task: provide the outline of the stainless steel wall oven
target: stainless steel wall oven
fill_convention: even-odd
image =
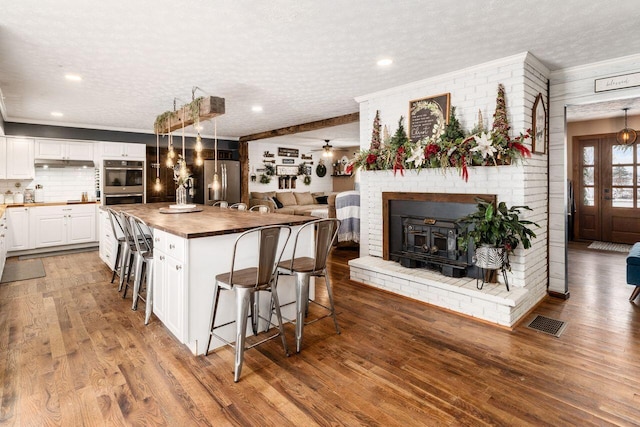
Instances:
[[[107,205],[137,203],[142,203],[144,199],[144,161],[103,160],[103,191],[104,203]]]

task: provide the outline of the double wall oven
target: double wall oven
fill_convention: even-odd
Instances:
[[[103,190],[104,204],[109,205],[139,203],[143,203],[144,197],[144,161],[103,160]]]

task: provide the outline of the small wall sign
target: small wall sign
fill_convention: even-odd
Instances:
[[[640,86],[640,72],[634,73],[597,79],[595,81],[595,93],[600,92],[621,89],[629,88],[633,87]]]
[[[297,158],[299,155],[299,150],[297,149],[285,148],[279,147],[278,150],[278,156],[283,157],[293,157]]]

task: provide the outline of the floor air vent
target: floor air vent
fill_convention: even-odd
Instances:
[[[537,316],[529,323],[527,327],[556,337],[560,337],[566,327],[566,322],[558,320],[539,315],[535,315]]]

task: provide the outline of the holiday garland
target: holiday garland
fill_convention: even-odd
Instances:
[[[468,181],[468,167],[507,164],[514,163],[531,156],[530,149],[523,144],[526,139],[530,138],[530,128],[513,139],[509,135],[510,128],[507,117],[504,87],[499,84],[493,125],[490,133],[484,130],[481,113],[479,111],[478,122],[470,135],[466,134],[456,116],[455,107],[451,108],[450,120],[447,124],[440,108],[427,101],[417,104],[414,108],[430,110],[436,117],[432,136],[424,138],[414,143],[409,142],[403,123],[404,117],[400,118],[397,131],[389,138],[385,127],[385,137],[383,143],[380,142],[380,119],[378,110],[375,115],[371,144],[369,149],[360,151],[347,167],[346,173],[351,173],[355,167],[365,170],[391,170],[404,176],[404,169],[440,168],[447,170],[452,167],[457,169],[464,180]]]

